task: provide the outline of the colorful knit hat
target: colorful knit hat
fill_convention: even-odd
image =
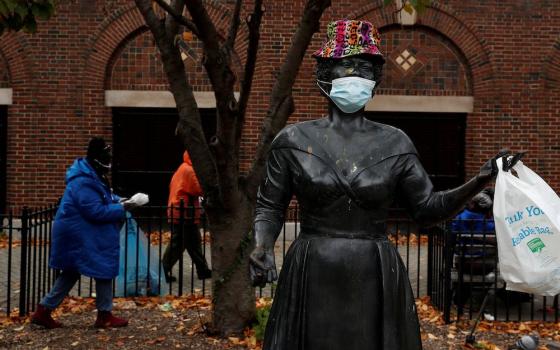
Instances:
[[[328,23],[327,29],[327,39],[323,44],[321,48],[313,53],[314,58],[327,58],[340,59],[346,57],[363,54],[375,56],[383,59],[383,56],[378,47],[381,41],[379,33],[374,25],[367,21],[351,20],[344,19]]]

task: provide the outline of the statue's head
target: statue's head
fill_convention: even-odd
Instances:
[[[379,48],[381,39],[377,30],[370,22],[355,20],[337,20],[339,21],[330,22],[327,27],[327,38],[320,49],[314,52],[313,56],[317,59],[317,79],[326,82],[330,82],[334,79],[349,76],[356,76],[375,81],[377,86],[382,74],[382,68],[385,60]]]
[[[366,21],[348,20],[340,20],[329,23],[327,30],[327,39],[320,49],[312,55],[317,59],[317,83],[324,95],[329,98],[342,112],[351,114],[363,109],[368,100],[372,97],[382,75],[382,68],[385,61],[379,49],[380,38],[377,29],[370,23]]]

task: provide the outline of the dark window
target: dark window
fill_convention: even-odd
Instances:
[[[151,205],[167,205],[169,183],[173,174],[182,162],[182,157],[184,149],[181,140],[174,134],[178,118],[176,109],[158,108],[113,108],[113,188],[118,195],[129,197],[137,192],[149,193]],[[200,111],[206,136],[214,135],[216,126],[216,117],[214,109],[201,109]]]
[[[422,164],[430,176],[436,190],[442,190],[456,187],[464,182],[465,122],[466,114],[426,113],[393,113],[369,112],[367,118],[374,121],[394,126],[402,130],[410,137],[418,152]]]

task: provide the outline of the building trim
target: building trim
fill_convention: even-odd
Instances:
[[[168,91],[150,91],[128,90],[105,90],[105,106],[110,107],[137,107],[160,108],[175,108],[176,106],[172,93]],[[193,92],[197,104],[199,108],[216,108],[216,102],[214,92],[210,91],[205,92]],[[235,91],[234,96],[239,99],[239,93]]]
[[[452,113],[472,113],[474,108],[474,98],[471,96],[421,96],[399,95],[376,95],[374,99],[370,100],[367,104],[365,110],[370,111],[399,112],[429,112]]]
[[[376,95],[374,99],[369,101],[364,110],[369,111],[402,112],[430,112],[453,113],[472,113],[474,108],[474,98],[471,96],[421,96],[399,95]],[[167,91],[111,90],[105,90],[105,105],[108,107],[136,107],[159,108],[173,108],[176,106],[171,92]],[[216,102],[214,92],[209,91],[207,92],[194,92],[195,99],[199,108],[216,108]],[[0,89],[0,104],[11,104],[11,89]],[[240,93],[235,93],[237,99]]]
[[[0,88],[0,105],[12,105],[13,103],[13,92],[12,88]]]

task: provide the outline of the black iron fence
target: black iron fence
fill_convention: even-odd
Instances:
[[[429,237],[429,257],[430,275],[429,289],[432,301],[436,305],[443,311],[446,322],[450,322],[454,317],[458,320],[464,317],[471,319],[477,316],[480,310],[487,320],[517,321],[537,320],[558,322],[559,316],[558,296],[551,297],[537,296],[525,293],[508,291],[506,283],[500,275],[497,244],[493,223],[479,220],[456,220],[437,228],[433,229]]]
[[[494,232],[485,231],[452,229],[451,224],[420,230],[408,219],[398,215],[387,223],[387,233],[399,252],[408,271],[415,297],[429,295],[433,303],[443,311],[446,322],[456,318],[477,316],[483,298],[488,294],[485,312],[487,318],[503,320],[530,320],[539,319],[558,322],[558,297],[547,298],[506,291],[504,283],[499,274],[495,236]],[[169,211],[166,207],[149,206],[135,209],[133,220],[126,220],[120,235],[121,250],[120,273],[113,283],[115,296],[156,295],[211,294],[211,280],[199,280],[190,257],[183,253],[171,272],[177,281],[166,281],[161,263],[165,250],[171,239],[171,229],[176,211]],[[57,206],[33,209],[26,208],[18,215],[9,214],[1,216],[0,239],[0,310],[6,314],[17,313],[24,315],[34,310],[37,304],[53,285],[59,272],[48,267],[52,226]],[[281,269],[284,257],[289,247],[299,234],[298,207],[294,206],[288,209],[285,223],[275,247],[277,267]],[[179,207],[179,221],[196,221],[200,230],[202,252],[210,265],[211,238],[206,218],[200,207]],[[95,296],[95,280],[83,276],[72,291],[70,295],[91,297]],[[274,285],[256,290],[257,296],[274,296]]]

